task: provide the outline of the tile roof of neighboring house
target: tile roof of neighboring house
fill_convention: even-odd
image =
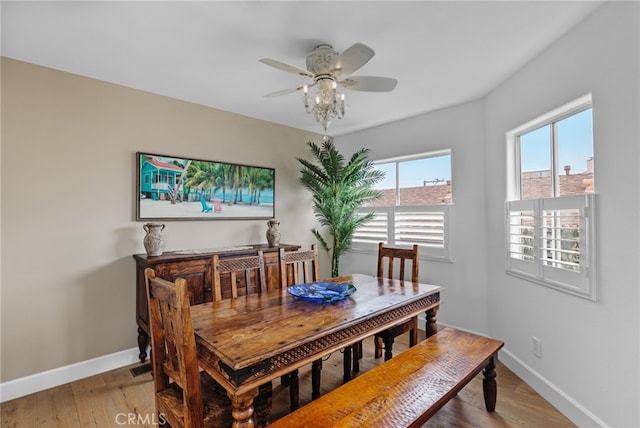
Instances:
[[[451,204],[451,184],[436,185],[413,187],[400,189],[400,193],[401,205],[406,206],[431,205]],[[384,196],[379,200],[367,205],[369,207],[382,207],[395,206],[395,189],[386,189],[382,191]]]
[[[563,175],[559,175],[560,195],[576,195],[588,193],[593,193],[593,172],[587,172],[583,173]],[[531,177],[523,176],[521,184],[522,188],[522,198],[523,200],[551,197],[551,178],[548,174],[547,176],[539,176]]]
[[[161,169],[168,169],[182,172],[184,169],[178,166],[164,162],[160,161],[156,159],[147,159],[145,160],[154,166]]]
[[[444,184],[404,188],[400,188],[400,205],[406,206],[451,204],[451,183]],[[543,171],[542,173],[530,174],[525,174],[522,179],[523,199],[533,199],[551,197],[551,177]],[[576,195],[588,193],[593,193],[593,172],[585,172],[584,173],[560,175],[560,189],[561,195]],[[366,205],[368,207],[384,207],[395,206],[395,189],[384,189],[382,199]]]

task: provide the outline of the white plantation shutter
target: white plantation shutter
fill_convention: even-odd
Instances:
[[[551,287],[590,299],[595,301],[595,244],[594,239],[595,195],[585,195],[506,202],[507,232],[507,272],[538,282]]]
[[[409,247],[415,244],[419,245],[421,258],[438,260],[449,259],[450,249],[450,233],[449,228],[452,205],[434,205],[432,206],[402,206],[378,208],[364,208],[360,210],[361,213],[374,212],[374,219],[357,230],[354,235],[352,249],[357,250],[368,250],[377,249],[378,242],[401,247]]]
[[[374,214],[374,218],[366,224],[359,228],[355,233],[353,237],[353,244],[364,243],[368,243],[375,244],[377,247],[378,242],[386,242],[388,234],[388,221],[390,208],[386,207],[378,208],[360,209],[361,217],[372,211]]]
[[[531,200],[517,201],[507,202],[507,268],[516,271],[536,276],[537,268],[535,255],[536,251],[535,229],[536,225],[535,208],[535,201]]]

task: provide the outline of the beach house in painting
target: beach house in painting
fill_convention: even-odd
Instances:
[[[175,191],[176,184],[184,172],[184,169],[178,165],[167,163],[151,157],[152,158],[145,158],[141,167],[140,181],[141,198],[151,198],[155,200],[159,199],[161,200],[170,199],[171,193]]]

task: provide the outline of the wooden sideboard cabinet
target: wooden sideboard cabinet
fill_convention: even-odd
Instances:
[[[145,254],[133,254],[136,264],[136,317],[138,337],[139,356],[141,363],[146,360],[149,341],[148,305],[145,284],[144,270],[149,267],[155,270],[157,276],[170,281],[174,281],[178,278],[183,278],[187,281],[191,305],[212,301],[213,278],[211,264],[213,254],[218,254],[221,259],[257,254],[257,251],[262,250],[264,254],[266,273],[267,289],[278,288],[280,279],[279,266],[279,251],[281,247],[288,251],[294,251],[299,249],[300,245],[282,244],[276,247],[269,247],[265,244],[230,247],[222,249],[200,249],[165,252],[160,256],[149,256]],[[231,297],[229,278],[222,277],[222,298],[226,299]],[[253,285],[258,281],[252,280]],[[246,281],[242,277],[241,282]]]

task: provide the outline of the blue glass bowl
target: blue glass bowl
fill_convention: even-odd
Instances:
[[[308,283],[289,286],[287,290],[294,297],[318,303],[326,303],[343,300],[358,289],[352,284],[324,282],[315,282],[313,283]]]

